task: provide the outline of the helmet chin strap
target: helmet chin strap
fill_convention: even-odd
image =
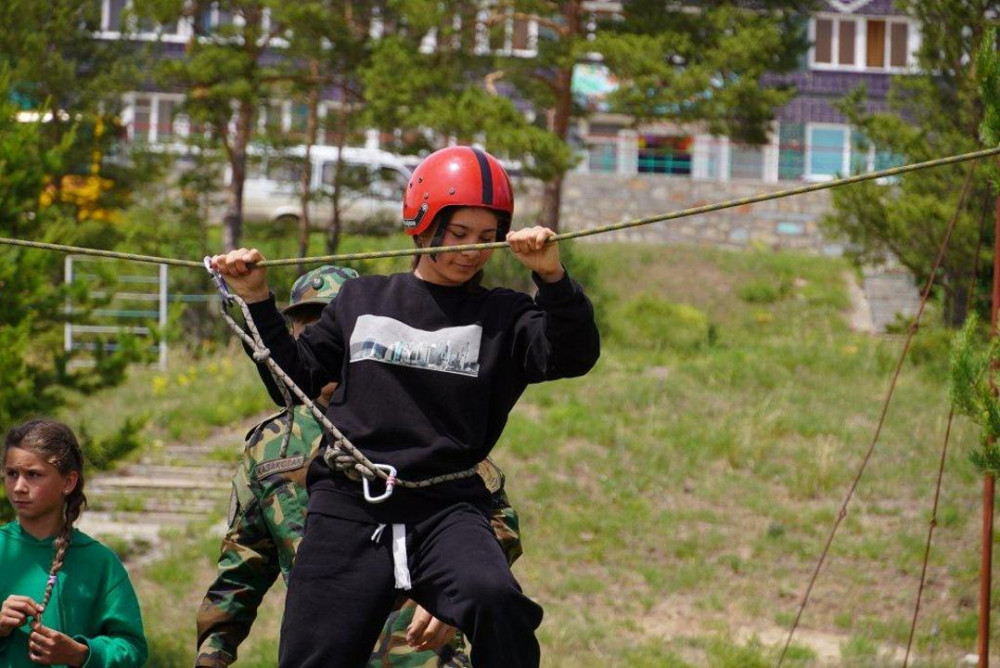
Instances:
[[[445,221],[442,221],[438,223],[431,241],[431,247],[440,247],[443,243],[443,238],[447,225]],[[436,263],[437,259],[437,253],[430,253],[429,257],[431,261]]]

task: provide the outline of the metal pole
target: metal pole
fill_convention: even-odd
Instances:
[[[168,319],[167,307],[168,303],[167,285],[168,285],[167,264],[160,264],[159,267],[159,332],[160,339],[159,344],[159,366],[162,371],[165,371],[167,367],[167,351],[166,330]]]
[[[991,600],[993,523],[995,500],[995,481],[992,475],[986,474],[984,479],[980,599],[978,642],[978,667],[987,668],[989,664],[990,605]],[[991,338],[996,338],[998,333],[998,311],[1000,311],[1000,195],[996,201],[995,237],[991,315]],[[996,398],[999,392],[995,382],[996,371],[1000,366],[1000,361],[994,358],[990,362],[990,383],[993,395]],[[991,435],[988,439],[988,447],[995,447],[996,441]]]
[[[65,305],[65,309],[67,318],[64,327],[64,351],[68,353],[72,351],[73,347],[72,312],[72,303],[69,295],[70,293],[68,289]],[[73,255],[66,255],[64,262],[64,282],[66,286],[70,286],[73,282]]]

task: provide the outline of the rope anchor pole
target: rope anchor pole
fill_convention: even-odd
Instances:
[[[992,570],[993,519],[995,508],[995,480],[992,474],[986,473],[984,477],[980,585],[978,642],[977,647],[979,668],[988,668],[989,661],[990,606],[991,602]],[[995,210],[995,237],[991,313],[991,340],[996,339],[998,335],[998,313],[1000,313],[1000,195],[997,195]],[[993,357],[990,361],[989,381],[992,394],[995,400],[1000,394],[996,382],[996,375],[1000,365],[1000,361]],[[988,448],[996,448],[996,439],[991,434],[988,438]]]

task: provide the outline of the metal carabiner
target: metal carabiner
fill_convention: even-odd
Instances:
[[[370,494],[369,478],[362,476],[363,491],[365,500],[370,503],[380,503],[388,499],[392,494],[397,481],[396,476],[397,471],[395,467],[385,464],[373,464],[374,468],[381,470],[387,473],[386,487],[385,492],[375,498]]]
[[[203,260],[203,264],[213,280],[226,306],[231,305],[234,300],[222,275],[215,269],[211,265],[211,256],[205,256]]]

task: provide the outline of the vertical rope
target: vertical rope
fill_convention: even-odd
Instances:
[[[924,552],[920,580],[904,660],[903,667],[907,668],[917,625],[928,568],[930,551],[937,522],[938,507],[951,431],[955,410],[951,405],[948,417],[936,482],[935,493]],[[988,207],[984,206],[979,228],[973,270],[968,291],[967,310],[975,307],[975,295],[980,267],[980,256],[984,238]]]
[[[975,164],[971,164],[967,173],[954,215],[950,221],[936,259],[926,282],[915,319],[909,330],[903,349],[896,364],[889,388],[883,404],[875,433],[862,461],[861,465],[845,497],[812,575],[802,601],[779,658],[778,667],[782,665],[792,640],[821,569],[824,564],[834,537],[847,513],[847,507],[850,502],[873,453],[884,425],[887,413],[902,367],[928,300],[938,271],[944,259],[953,232],[958,220],[970,186]]]

